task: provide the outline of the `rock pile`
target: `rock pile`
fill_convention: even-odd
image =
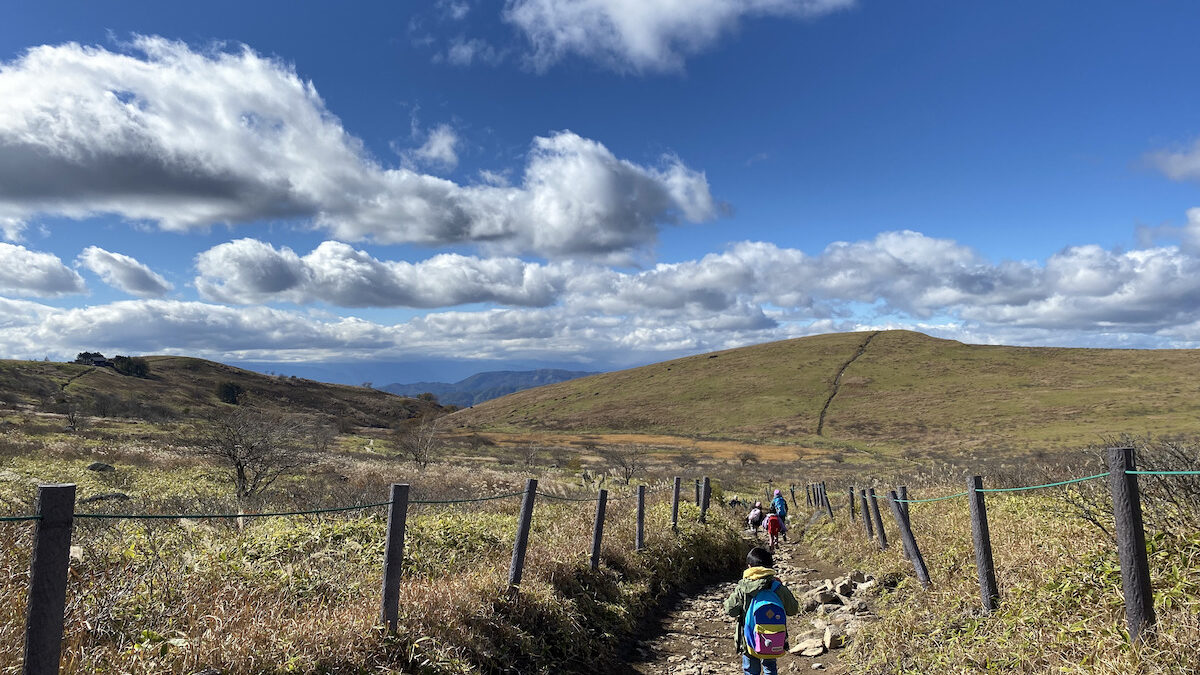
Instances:
[[[817,614],[810,621],[812,629],[804,633],[791,628],[790,653],[810,657],[819,656],[829,650],[844,647],[861,628],[864,621],[872,614],[861,594],[877,585],[877,580],[873,576],[857,570],[846,576],[813,583],[808,591],[798,597],[802,612]]]

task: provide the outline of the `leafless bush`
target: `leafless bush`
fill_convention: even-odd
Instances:
[[[423,416],[406,420],[394,431],[394,447],[401,456],[415,464],[422,469],[428,466],[436,457],[443,444],[438,432],[440,418],[431,412]]]
[[[644,471],[646,464],[646,449],[639,446],[631,445],[620,445],[605,448],[600,451],[601,456],[608,465],[610,469],[624,484],[628,485],[634,477]]]
[[[263,411],[252,407],[239,407],[211,418],[199,432],[199,454],[215,459],[227,469],[238,500],[245,500],[259,495],[268,488],[280,477],[295,472],[317,460],[313,428],[287,416]]]

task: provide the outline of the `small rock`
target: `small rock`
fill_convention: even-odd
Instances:
[[[826,666],[823,664],[818,662],[814,662],[810,666],[812,670],[825,670]]]
[[[845,646],[847,642],[847,636],[842,628],[831,625],[826,628],[823,638],[823,643],[826,648],[831,650],[841,648]]]
[[[69,559],[73,562],[81,562],[84,557],[83,549],[82,546],[76,545],[71,545],[69,551]]]
[[[119,492],[115,492],[113,493],[105,493],[85,498],[79,500],[79,503],[87,503],[111,500],[125,501],[132,498],[127,494]]]
[[[849,575],[848,580],[856,584],[862,583],[867,580],[867,576],[864,572],[860,571],[854,571]]]
[[[93,462],[87,466],[87,469],[91,471],[102,472],[109,472],[117,470],[114,466],[101,462]]]

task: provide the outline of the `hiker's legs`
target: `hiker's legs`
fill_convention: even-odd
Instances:
[[[743,671],[744,675],[761,675],[762,669],[760,660],[748,655],[742,655],[742,661]]]

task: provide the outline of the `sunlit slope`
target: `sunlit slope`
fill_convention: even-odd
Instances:
[[[1200,431],[1200,352],[1189,350],[1125,350],[1034,348],[968,345],[906,331],[821,335],[718,352],[590,377],[513,394],[454,414],[455,424],[496,431],[556,430],[582,432],[628,431],[819,445],[842,445],[862,449],[918,451],[944,448],[1002,450],[1060,449],[1094,443],[1117,433],[1188,433]],[[817,435],[821,409],[829,402],[821,435]]]

